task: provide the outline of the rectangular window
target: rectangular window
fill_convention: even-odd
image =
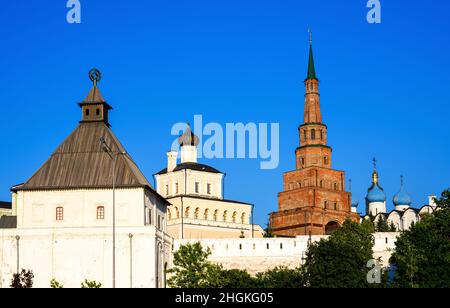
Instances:
[[[97,206],[97,220],[104,220],[105,218],[105,208],[103,206],[99,206],[98,208]]]
[[[59,221],[60,221],[64,220],[64,211],[63,207],[57,207],[56,210],[56,220]]]
[[[148,224],[151,225],[152,225],[152,210],[150,209],[148,209]]]
[[[207,184],[207,194],[210,195],[211,195],[211,184]]]
[[[179,185],[177,182],[175,185],[175,191],[177,195],[179,192]]]
[[[195,185],[195,193],[199,193],[200,192],[199,189],[199,185],[200,187],[199,182],[196,182]]]
[[[99,116],[100,114],[100,109],[97,108],[96,111],[96,115]]]
[[[169,185],[166,185],[165,188],[165,195],[168,196],[169,194]]]

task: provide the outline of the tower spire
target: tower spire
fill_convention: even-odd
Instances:
[[[309,56],[308,69],[307,78],[305,79],[318,79],[316,75],[315,69],[313,52],[312,43],[313,43],[312,36],[312,32],[309,28],[308,33],[309,31],[309,41],[310,47]]]

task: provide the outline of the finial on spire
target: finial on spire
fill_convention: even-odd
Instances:
[[[311,47],[312,46],[313,40],[313,36],[311,28],[308,28],[309,38],[309,42]]]
[[[401,188],[403,188],[404,184],[404,176],[402,175],[400,176],[401,180]]]
[[[376,158],[373,158],[374,170],[377,170],[377,162]]]
[[[101,72],[98,69],[94,68],[89,71],[89,77],[90,79],[93,83],[94,87],[97,87],[97,83],[101,80],[102,76]]]
[[[313,79],[318,80],[316,75],[314,61],[313,53],[312,40],[312,33],[311,29],[308,29],[309,35],[310,47],[309,56],[308,67],[308,71],[306,80],[311,79]]]

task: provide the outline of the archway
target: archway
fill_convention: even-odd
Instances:
[[[340,227],[340,225],[339,223],[335,221],[330,221],[325,227],[325,233],[326,235],[330,235],[337,231]]]

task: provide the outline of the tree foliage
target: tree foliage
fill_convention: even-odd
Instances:
[[[390,261],[396,270],[393,285],[397,287],[422,288],[441,288],[450,286],[450,204],[449,199],[450,193],[447,189],[442,195],[442,199],[438,200],[439,209],[432,214],[422,216],[421,221],[415,224],[407,231],[403,232],[397,240],[395,252],[393,254]]]
[[[84,289],[100,289],[102,286],[102,284],[95,281],[91,281],[86,279],[81,285],[81,288]]]
[[[220,276],[221,275],[222,267],[211,263],[207,260],[211,253],[209,249],[204,250],[199,242],[196,243],[183,245],[174,253],[173,260],[174,267],[167,271],[170,276],[168,280],[168,285],[173,288],[211,288],[220,287],[221,283],[223,283]]]
[[[384,215],[380,215],[376,223],[375,231],[378,232],[390,232],[390,227],[388,224],[387,220]]]
[[[10,287],[16,289],[28,289],[33,287],[34,277],[33,271],[29,270],[21,270],[23,271],[19,274],[14,274],[11,283]]]
[[[59,282],[55,279],[52,279],[50,283],[50,287],[53,289],[60,289],[64,288],[64,285]]]
[[[373,238],[369,224],[362,225],[348,220],[344,223],[343,227],[335,232],[327,239],[323,239],[318,242],[311,244],[308,250],[306,262],[302,270],[304,274],[304,278],[307,286],[315,288],[353,288],[368,287],[373,286],[368,283],[367,278],[369,270],[367,266],[368,261],[373,260]]]
[[[263,273],[258,273],[256,277],[256,286],[260,288],[299,288],[305,285],[302,272],[299,268],[295,269],[290,269],[286,267],[278,267]]]

